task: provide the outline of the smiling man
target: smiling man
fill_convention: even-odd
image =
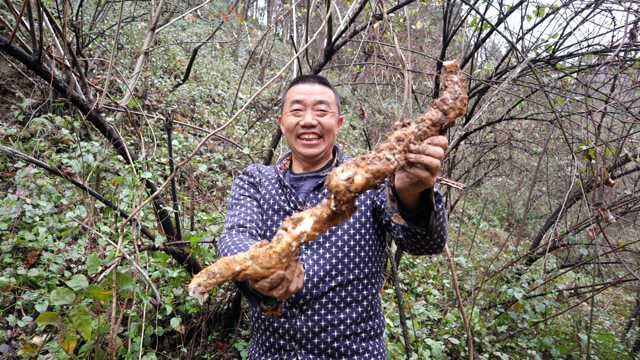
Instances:
[[[448,144],[446,137],[438,136],[427,139],[424,144],[410,149],[408,166],[396,174],[394,179],[361,195],[357,201],[357,210],[348,221],[329,230],[315,241],[302,246],[300,258],[284,270],[258,282],[238,284],[252,305],[250,359],[386,359],[383,316],[380,293],[384,280],[384,268],[387,256],[385,235],[389,234],[401,250],[417,255],[441,253],[447,238],[447,218],[442,196],[432,189]],[[336,138],[344,122],[338,94],[324,76],[306,75],[293,80],[283,95],[281,113],[277,121],[291,151],[272,166],[251,165],[234,181],[224,231],[218,243],[220,255],[227,256],[246,251],[257,242],[272,238],[282,221],[292,213],[317,205],[327,194],[324,184],[325,176],[346,159],[336,143]],[[282,310],[280,317],[269,315],[275,310]]]
[[[311,82],[304,79],[315,79],[319,81],[320,77],[301,77],[291,85],[284,97],[282,113],[278,118],[278,124],[292,152],[291,170],[295,173],[302,173],[315,171],[328,163],[332,158],[337,135],[344,122],[344,116],[341,115],[337,95],[327,82],[323,84]]]

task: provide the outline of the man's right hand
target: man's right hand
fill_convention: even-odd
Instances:
[[[262,294],[275,298],[282,301],[287,299],[302,289],[304,282],[304,269],[302,263],[299,261],[295,261],[290,263],[285,271],[278,271],[265,279],[255,282],[250,282],[251,286]]]

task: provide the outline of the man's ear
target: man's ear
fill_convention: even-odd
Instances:
[[[277,118],[277,124],[279,127],[282,133],[283,132],[284,134],[282,123],[283,122],[282,115],[278,115]]]
[[[344,124],[344,115],[340,115],[337,120],[338,122],[338,129],[341,129]]]

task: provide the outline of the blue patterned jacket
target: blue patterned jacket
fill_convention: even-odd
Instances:
[[[305,271],[304,287],[301,292],[286,301],[281,318],[265,315],[256,304],[252,304],[249,359],[386,359],[386,348],[384,340],[384,320],[381,303],[381,289],[383,285],[386,256],[385,233],[389,233],[401,250],[418,255],[440,253],[447,239],[447,215],[440,192],[429,192],[423,201],[435,201],[427,207],[429,214],[414,214],[412,222],[405,221],[410,215],[399,212],[392,187],[387,183],[362,194],[357,201],[357,210],[348,221],[327,231],[316,240],[301,247],[301,258]],[[322,183],[307,197],[307,203],[300,203],[283,175],[290,165],[290,153],[272,166],[252,165],[236,178],[232,187],[224,231],[218,242],[219,255],[228,256],[247,250],[260,239],[271,239],[284,219],[295,212],[315,205],[328,195]],[[334,167],[345,159],[337,146]]]

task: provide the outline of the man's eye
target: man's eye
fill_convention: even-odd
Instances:
[[[290,111],[290,115],[291,115],[295,117],[300,117],[304,116],[304,110],[298,109],[294,109]]]
[[[329,111],[324,109],[316,109],[318,110],[314,110],[314,112],[315,116],[321,118],[327,116],[329,113]]]

